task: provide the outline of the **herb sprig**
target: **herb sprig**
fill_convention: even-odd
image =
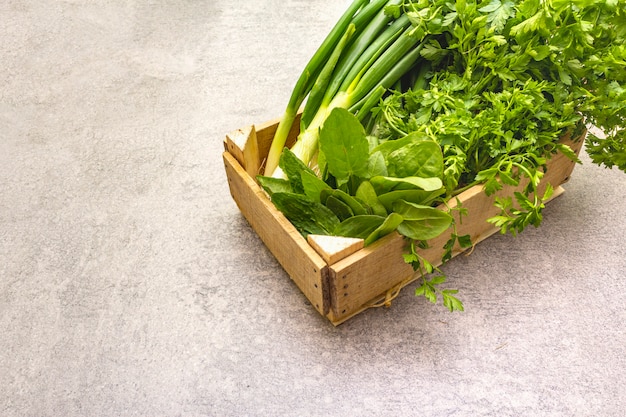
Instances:
[[[451,237],[444,247],[443,263],[451,258],[452,247],[472,245],[468,236],[457,236],[453,212],[435,208],[479,183],[489,196],[506,186],[526,185],[511,198],[495,198],[495,205],[501,212],[489,220],[503,232],[515,234],[541,223],[543,206],[554,190],[549,184],[541,196],[538,191],[548,159],[558,152],[580,163],[574,150],[560,141],[563,136],[580,137],[587,126],[596,125],[607,137],[587,133],[586,150],[595,164],[626,170],[626,0],[455,0],[354,0],[302,73],[278,129],[264,175],[257,178],[277,206],[304,235],[312,233],[362,237],[367,245],[396,230],[410,241],[404,258],[423,278],[415,293],[435,303],[439,295],[451,311],[464,309],[454,289],[439,289],[446,279],[443,273],[419,255],[419,249],[430,239],[452,228]],[[307,96],[299,138],[291,150],[282,150],[297,109]]]

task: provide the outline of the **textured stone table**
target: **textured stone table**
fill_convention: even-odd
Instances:
[[[467,311],[456,315],[413,296],[414,285],[407,287],[389,309],[372,309],[336,328],[316,313],[251,230],[230,198],[221,160],[223,136],[231,130],[280,116],[298,73],[346,5],[347,1],[206,1],[4,0],[0,6],[0,273],[0,416],[43,416],[557,416],[622,416],[626,403],[625,350],[626,296],[626,175],[591,165],[585,155],[562,196],[546,208],[544,225],[518,237],[496,236],[445,266],[451,285],[459,289]]]

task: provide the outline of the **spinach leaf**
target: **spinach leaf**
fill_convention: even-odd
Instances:
[[[377,146],[372,149],[372,153],[380,152],[384,157],[386,159],[390,153],[410,144],[416,142],[427,140],[431,140],[428,136],[421,132],[416,131],[397,139],[384,141]],[[398,99],[401,97],[398,95],[393,95],[389,97]],[[389,101],[386,102],[389,104]]]
[[[368,166],[367,173],[364,178],[371,178],[377,176],[387,176],[388,172],[384,156],[381,151],[376,151],[371,154],[368,160]]]
[[[261,186],[270,196],[277,192],[292,192],[291,184],[288,180],[280,178],[269,177],[258,175],[257,180]]]
[[[326,190],[322,193],[335,198],[341,201],[348,206],[349,206],[351,211],[356,215],[362,215],[367,214],[367,208],[356,199],[345,192],[336,188],[335,190]]]
[[[273,194],[271,200],[279,211],[283,213],[298,230],[302,235],[314,234],[327,235],[332,234],[336,226],[340,223],[338,218],[330,209],[319,203],[310,200],[301,194],[278,192]]]
[[[388,171],[390,176],[403,178],[408,177],[416,177],[429,178],[433,177],[440,178],[443,176],[443,155],[440,147],[435,141],[420,141],[416,142],[412,142],[390,153],[387,158]]]
[[[364,128],[357,119],[348,110],[341,108],[335,108],[325,121],[319,135],[319,146],[325,157],[328,171],[333,175],[339,184],[346,183],[351,176],[364,176],[368,173],[369,150],[369,143],[366,137]]]
[[[374,188],[370,182],[366,180],[361,183],[356,192],[356,197],[362,201],[370,208],[373,214],[381,216],[387,216],[387,210],[379,200],[379,198]]]
[[[403,221],[403,217],[396,213],[390,213],[381,225],[366,237],[363,245],[367,246],[384,236],[394,232],[397,228]]]
[[[323,190],[331,190],[333,189],[314,173],[307,171],[303,171],[301,174],[301,182],[303,187],[303,191],[306,196],[313,201],[321,203],[320,196]]]
[[[374,188],[380,193],[401,189],[420,189],[426,191],[432,191],[439,190],[443,187],[443,183],[440,177],[435,177],[425,178],[412,176],[400,178],[392,177],[378,176],[372,178],[370,180]]]
[[[303,172],[308,172],[314,175],[313,171],[309,168],[289,149],[285,147],[279,161],[279,166],[285,173],[294,193],[304,193],[304,188],[302,182],[301,176]]]
[[[396,201],[400,200],[404,200],[411,203],[426,206],[430,205],[440,196],[445,192],[444,188],[432,191],[415,190],[397,190],[382,194],[378,196],[378,200],[389,213],[394,210],[393,206]]]
[[[402,200],[398,200],[393,205],[393,210],[402,216],[404,220],[398,227],[398,232],[403,235],[411,239],[419,241],[425,241],[437,237],[448,229],[452,223],[453,219],[451,215],[443,211],[433,207],[419,205]]]
[[[331,195],[326,198],[325,202],[325,206],[333,212],[337,217],[341,221],[343,221],[354,216],[356,214],[352,210],[349,205],[344,202],[333,195]]]
[[[337,236],[352,237],[365,239],[372,233],[384,224],[386,217],[374,215],[361,215],[348,218],[335,227],[333,235]]]

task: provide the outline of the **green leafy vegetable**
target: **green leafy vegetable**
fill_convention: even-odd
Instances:
[[[370,181],[373,187],[381,192],[388,192],[394,190],[404,190],[417,189],[430,192],[435,191],[440,191],[443,185],[440,173],[440,177],[426,177],[428,178],[414,176],[400,177],[395,177],[379,176],[373,177]]]
[[[326,235],[331,234],[339,223],[337,216],[329,209],[323,205],[310,200],[300,194],[288,193],[274,193],[272,196],[272,201],[277,208],[305,235],[310,234],[317,234]]]
[[[334,235],[339,236],[352,237],[365,239],[378,228],[382,226],[385,221],[385,217],[374,215],[361,215],[357,216],[351,217],[341,222],[334,230]]]
[[[287,175],[287,177],[293,191],[297,193],[301,193],[304,191],[304,187],[302,183],[302,175],[305,171],[315,175],[312,170],[311,170],[298,158],[288,149],[286,147],[280,159],[279,165]]]
[[[626,170],[626,0],[597,1],[477,0],[354,0],[305,68],[295,87],[272,144],[264,176],[257,177],[274,202],[303,234],[322,233],[362,237],[367,245],[395,230],[412,242],[404,260],[424,277],[416,293],[434,302],[440,296],[451,311],[464,309],[453,289],[438,290],[446,277],[418,254],[420,245],[451,229],[442,260],[449,260],[455,247],[471,247],[469,236],[458,236],[452,211],[462,214],[463,207],[450,208],[447,203],[468,188],[480,184],[488,196],[507,186],[526,185],[511,198],[495,198],[499,214],[488,220],[503,232],[515,234],[541,223],[543,206],[554,190],[550,184],[541,196],[539,187],[548,160],[558,152],[579,163],[578,155],[559,139],[565,136],[579,137],[588,125],[598,126],[606,136],[587,135],[586,150],[594,164]],[[306,98],[300,133],[292,149],[282,149],[298,109]],[[435,208],[442,203],[448,210]]]
[[[443,157],[440,146],[435,141],[420,141],[418,142],[412,142],[390,153],[387,160],[389,175],[402,178],[411,177],[434,178],[441,177],[443,173]]]
[[[389,234],[395,231],[402,222],[404,220],[402,216],[396,213],[390,213],[381,225],[375,230],[368,235],[365,239],[364,245],[368,245],[374,242],[380,238]]]
[[[320,132],[320,147],[325,156],[327,166],[329,171],[335,178],[341,182],[347,182],[350,177],[355,176],[362,176],[366,174],[368,169],[369,153],[369,143],[366,138],[365,132],[363,126],[345,109],[337,108],[332,111]]]
[[[313,173],[308,171],[303,171],[300,175],[302,185],[304,193],[307,197],[313,201],[320,203],[322,193],[327,192],[333,189],[321,179]],[[261,184],[269,179],[275,179],[272,177],[259,177],[262,179]]]
[[[381,216],[387,216],[387,209],[381,201],[370,181],[366,180],[361,183],[356,191],[355,196],[357,198],[364,202],[370,209],[373,214]]]
[[[269,177],[257,176],[257,179],[262,187],[270,196],[277,192],[281,192],[288,193],[292,192],[291,182],[285,179]]]
[[[400,200],[419,205],[426,206],[432,205],[434,201],[444,193],[445,189],[440,189],[432,191],[417,190],[414,189],[410,190],[398,190],[385,193],[379,195],[378,200],[384,207],[389,212],[393,211],[393,207],[394,203]]]
[[[393,205],[394,211],[402,216],[404,220],[398,227],[398,230],[401,234],[414,240],[423,241],[429,240],[434,238],[446,231],[452,222],[452,217],[447,213],[432,207],[419,205],[402,200],[398,200]]]

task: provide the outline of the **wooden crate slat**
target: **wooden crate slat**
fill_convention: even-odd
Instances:
[[[258,235],[306,297],[321,314],[325,315],[329,308],[329,302],[324,292],[328,271],[327,265],[319,255],[310,247],[306,241],[286,218],[280,212],[276,210],[263,191],[239,164],[237,160],[226,151],[223,156],[227,176],[232,196],[244,216]]]

